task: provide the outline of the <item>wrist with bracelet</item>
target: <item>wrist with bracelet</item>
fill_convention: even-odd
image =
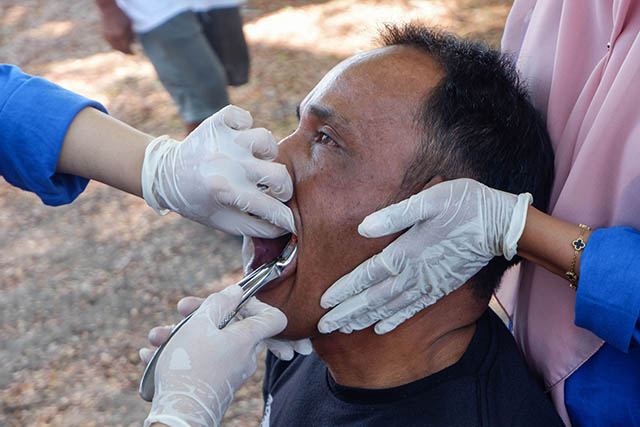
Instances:
[[[577,291],[578,284],[579,278],[576,272],[576,265],[578,256],[580,252],[582,252],[586,245],[587,240],[585,240],[585,232],[592,231],[592,228],[584,224],[579,224],[578,226],[580,229],[580,235],[576,239],[571,242],[571,245],[574,250],[574,253],[570,269],[569,271],[565,272],[565,277],[569,283],[569,287],[575,291]]]

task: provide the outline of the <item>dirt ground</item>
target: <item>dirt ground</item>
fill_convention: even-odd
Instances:
[[[240,279],[240,239],[196,225],[173,214],[160,218],[142,201],[93,182],[71,206],[53,208],[42,205],[36,196],[14,189],[0,178],[0,425],[77,425],[139,425],[151,406],[137,396],[137,385],[143,369],[137,354],[152,326],[179,321],[174,305],[184,295],[205,295]],[[229,90],[232,102],[253,112],[257,125],[270,128],[279,139],[295,129],[295,106],[322,76],[343,57],[372,46],[377,29],[384,23],[415,19],[498,44],[511,2],[503,0],[317,0],[249,0],[244,8],[245,32],[250,46],[252,69],[250,84]],[[138,45],[131,56],[112,51],[101,38],[100,17],[92,0],[0,0],[0,62],[11,63],[103,103],[112,115],[151,134],[183,135],[177,112]],[[261,385],[263,366],[248,384],[240,390],[224,421],[227,426],[259,425],[262,408]]]

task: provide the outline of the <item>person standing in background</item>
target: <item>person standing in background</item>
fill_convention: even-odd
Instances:
[[[238,86],[248,82],[249,70],[249,54],[243,31],[240,10],[241,0],[95,0],[102,16],[103,36],[112,48],[127,54],[132,54],[131,46],[136,36],[153,65],[160,80],[171,96],[178,109],[187,132],[192,132],[203,120],[230,103],[226,85]]]

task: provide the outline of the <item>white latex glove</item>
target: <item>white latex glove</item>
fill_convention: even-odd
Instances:
[[[529,193],[516,195],[492,189],[471,179],[458,179],[438,184],[399,203],[387,207],[366,217],[357,230],[364,237],[374,238],[396,233],[411,227],[383,250],[334,283],[323,295],[320,302],[323,308],[335,307],[321,318],[317,327],[323,334],[339,329],[345,333],[366,328],[377,322],[375,330],[379,335],[389,332],[424,308],[463,285],[494,257],[502,255],[509,261],[516,253],[517,243],[523,233],[528,207],[533,199]]]
[[[203,122],[182,142],[163,136],[155,139],[147,146],[142,171],[142,190],[145,201],[160,214],[166,214],[170,210],[196,221],[232,234],[272,238],[295,230],[293,216],[289,208],[282,203],[291,197],[293,190],[291,179],[284,165],[271,162],[277,156],[278,148],[272,134],[263,128],[250,129],[254,120],[248,112],[231,105],[224,108]]]
[[[313,350],[309,339],[298,340],[294,341],[274,338],[266,338],[263,342],[272,353],[281,360],[291,360],[296,352],[300,354],[306,355],[310,354]],[[153,328],[149,333],[148,339],[151,345],[156,347],[164,344],[170,335],[173,325],[168,326],[161,326]],[[186,317],[188,315],[200,306],[204,300],[201,298],[190,296],[181,299],[178,303],[178,310],[179,314]],[[148,364],[153,354],[153,350],[146,348],[140,349],[140,357],[145,364]],[[241,310],[240,315],[244,314]]]
[[[236,307],[243,295],[240,286],[232,285],[221,292],[211,295],[205,300],[191,319],[176,333],[160,356],[155,371],[155,391],[151,410],[143,425],[148,426],[155,422],[162,423],[172,426],[218,426],[236,391],[256,370],[256,355],[263,340],[279,333],[286,327],[287,319],[282,312],[255,299],[245,306],[245,319],[234,320],[221,331],[217,326],[223,318]]]

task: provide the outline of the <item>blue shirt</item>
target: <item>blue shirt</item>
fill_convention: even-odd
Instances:
[[[93,107],[106,112],[102,105],[60,87],[46,80],[23,73],[18,67],[0,64],[0,175],[8,182],[22,189],[36,193],[45,204],[54,206],[72,202],[85,188],[89,180],[79,177],[55,172],[62,144],[68,128],[75,116],[85,107]]]
[[[575,324],[593,332],[606,342],[601,349],[565,381],[565,403],[573,425],[609,425],[640,426],[640,328],[640,232],[630,227],[613,227],[595,230],[588,241],[581,259],[580,278],[575,307]]]

